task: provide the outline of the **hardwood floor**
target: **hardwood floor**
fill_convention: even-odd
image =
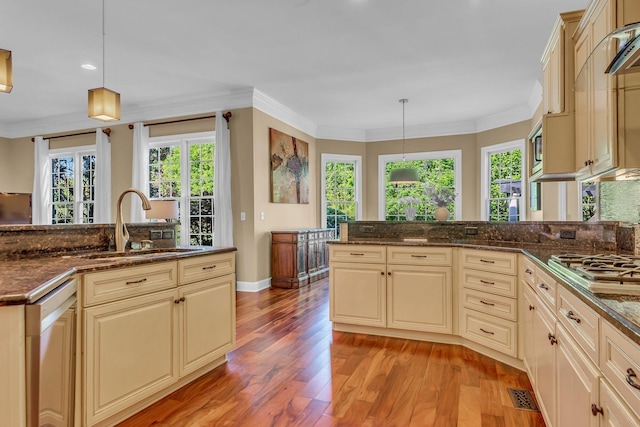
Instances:
[[[525,373],[461,346],[334,332],[328,319],[328,278],[299,290],[270,289],[257,293],[237,293],[237,349],[230,353],[226,364],[172,394],[122,423],[119,427],[164,426],[204,427],[208,426],[434,426],[545,426],[540,413],[514,409],[506,388],[531,388]]]

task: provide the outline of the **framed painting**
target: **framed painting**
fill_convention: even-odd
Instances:
[[[308,143],[274,129],[270,127],[269,132],[271,168],[271,201],[274,203],[309,204],[309,148]]]

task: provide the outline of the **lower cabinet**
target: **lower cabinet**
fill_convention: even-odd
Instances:
[[[555,334],[555,317],[547,307],[537,298],[534,311],[532,332],[533,336],[532,342],[534,350],[533,355],[534,359],[535,387],[538,403],[547,423],[547,427],[551,427],[556,425],[556,354],[554,345],[557,341]]]
[[[330,300],[330,320],[336,322],[368,326],[386,327],[386,264],[358,264],[330,262],[330,292],[332,296]]]
[[[437,267],[398,265],[387,265],[387,327],[408,330],[445,333],[452,333],[452,273],[450,267]]]
[[[600,396],[600,406],[594,406],[593,411],[594,415],[601,414],[602,418],[601,426],[624,427],[639,427],[640,421],[633,413],[630,409],[617,394],[608,384],[606,380],[601,379],[599,384]]]
[[[93,425],[158,392],[177,381],[178,377],[177,336],[177,290],[168,290],[86,309],[84,315],[85,345],[84,343],[85,389],[83,393],[86,400],[86,425]]]
[[[116,269],[86,275],[85,286],[91,288],[93,284],[116,289],[114,300],[109,300],[108,293],[104,293],[104,299],[81,308],[83,330],[82,365],[83,426],[95,426],[112,425],[166,394],[169,389],[178,387],[195,378],[189,375],[215,367],[235,345],[235,257],[233,253],[189,258],[175,262],[160,263],[159,268],[167,273],[161,286],[169,289],[140,294],[136,287],[147,283],[153,275],[148,266]]]

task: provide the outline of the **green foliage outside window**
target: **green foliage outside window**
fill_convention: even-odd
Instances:
[[[356,198],[356,174],[355,163],[351,162],[327,162],[325,165],[325,191],[326,213],[327,228],[333,228],[335,231],[335,236],[339,238],[339,222],[352,221],[356,220],[357,209]]]
[[[434,212],[437,207],[424,193],[426,187],[437,188],[447,188],[454,192],[455,186],[455,162],[453,158],[404,161],[405,167],[417,169],[420,183],[408,185],[397,185],[388,182],[390,173],[392,169],[403,167],[403,161],[387,162],[385,170],[386,191],[385,212],[385,220],[390,221],[398,221],[405,220],[404,205],[398,202],[401,198],[410,197],[419,198],[422,202],[415,204],[416,210],[415,221],[435,221]],[[450,211],[455,211],[455,199],[448,207]]]
[[[523,181],[522,172],[522,154],[520,149],[492,154],[490,157],[490,184],[489,207],[489,221],[506,221],[519,220],[519,216]],[[515,213],[513,207],[514,203],[516,204]]]

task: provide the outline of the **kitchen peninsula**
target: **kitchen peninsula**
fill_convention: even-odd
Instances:
[[[599,413],[609,424],[634,426],[640,421],[640,296],[590,292],[590,284],[573,278],[562,265],[552,269],[551,256],[561,254],[624,254],[632,260],[637,259],[637,226],[612,222],[590,223],[553,222],[507,224],[479,222],[420,223],[365,222],[346,223],[341,233],[343,240],[330,242],[330,314],[334,330],[457,344],[465,346],[526,371],[536,392],[538,403],[548,425],[588,425]],[[577,239],[562,239],[563,235],[576,235]]]
[[[58,333],[68,338],[52,341],[65,343],[55,355],[47,354],[40,364],[58,368],[59,380],[51,389],[42,384],[40,420],[54,419],[66,426],[72,416],[77,426],[96,426],[113,425],[226,361],[226,353],[235,347],[235,248],[170,246],[170,242],[158,242],[158,248],[120,253],[108,251],[109,225],[85,225],[81,226],[34,226],[4,227],[0,233],[2,264],[0,270],[0,368],[6,380],[0,390],[4,420],[13,426],[27,426],[32,406],[30,347],[28,319],[25,315],[32,306],[71,284],[77,289],[77,303],[59,325],[55,323],[46,339]],[[157,223],[129,226],[132,236],[149,234],[149,229]],[[47,392],[56,398],[47,400]]]

